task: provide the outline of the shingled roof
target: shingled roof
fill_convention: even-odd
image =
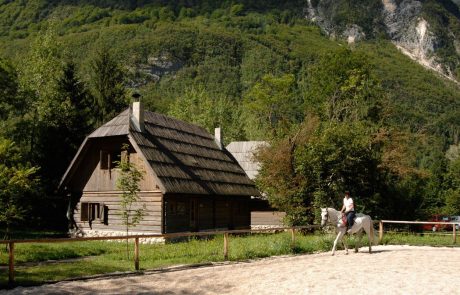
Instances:
[[[260,167],[260,163],[255,159],[254,155],[258,150],[259,148],[268,146],[268,142],[264,141],[239,141],[228,144],[226,148],[238,162],[243,169],[251,180],[255,179],[258,174],[258,171]]]
[[[157,113],[145,111],[144,116],[145,132],[136,131],[130,122],[130,110],[127,109],[89,135],[87,139],[115,136],[127,135],[134,147],[148,163],[151,170],[159,181],[163,193],[199,194],[212,195],[255,195],[259,194],[253,183],[247,176],[244,171],[230,153],[224,148],[220,149],[213,137],[205,129],[195,125]],[[67,172],[60,184],[65,180]]]

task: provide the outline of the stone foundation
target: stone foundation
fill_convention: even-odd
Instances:
[[[251,225],[251,230],[269,229],[274,229],[279,228],[284,226],[282,225]]]
[[[79,230],[76,232],[70,232],[71,237],[107,237],[122,236],[126,236],[126,232],[122,231],[113,231],[93,230]],[[165,243],[165,238],[161,237],[148,237],[144,238],[139,238],[139,242],[142,244],[152,244]],[[144,232],[137,232],[131,231],[130,230],[129,235],[148,235]],[[107,240],[110,241],[126,241],[124,240],[115,239],[113,240]]]

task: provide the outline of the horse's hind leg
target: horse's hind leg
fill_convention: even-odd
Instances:
[[[372,253],[372,249],[373,235],[373,226],[371,222],[367,222],[364,227],[364,229],[368,237],[369,245],[369,253]]]
[[[374,236],[374,230],[372,221],[371,220],[369,227],[369,232],[368,236],[369,244],[369,253],[372,253],[372,247]]]

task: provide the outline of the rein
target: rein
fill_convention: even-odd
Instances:
[[[342,218],[342,213],[339,211],[337,211],[332,208],[326,208],[326,213],[325,217],[326,222],[328,222],[332,224],[337,227],[337,223],[341,222]],[[336,220],[334,221],[330,218],[335,214],[330,214],[329,209],[336,211]]]

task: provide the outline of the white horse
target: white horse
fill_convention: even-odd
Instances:
[[[347,227],[343,224],[342,219],[342,213],[338,211],[333,208],[321,208],[321,227],[325,226],[327,222],[333,224],[336,228],[337,236],[334,242],[332,251],[332,255],[336,254],[335,253],[338,241],[342,241],[347,255],[348,253],[348,247],[346,241],[342,239],[347,232]],[[363,230],[367,233],[369,241],[369,253],[372,253],[372,243],[378,242],[378,238],[374,237],[374,232],[372,220],[370,216],[359,213],[356,216],[355,221],[352,227],[349,232],[351,234],[358,234],[358,239],[355,248],[355,252],[358,252],[359,245],[362,238]]]

